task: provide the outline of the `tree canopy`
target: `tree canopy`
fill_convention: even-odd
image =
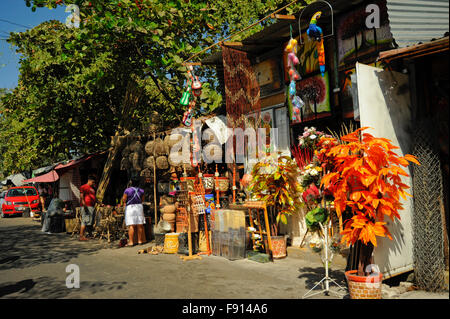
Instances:
[[[112,0],[107,1],[95,0],[25,0],[24,3],[34,11],[40,7],[54,8],[59,5],[77,4],[80,20],[79,27],[70,27],[58,21],[47,21],[28,31],[10,34],[8,42],[17,47],[17,52],[21,54],[19,79],[17,87],[0,98],[0,164],[5,172],[11,173],[46,165],[78,153],[88,153],[107,148],[123,114],[124,98],[131,83],[143,91],[135,108],[127,115],[128,127],[139,127],[148,120],[152,111],[157,111],[161,116],[163,125],[167,127],[178,124],[185,109],[178,102],[184,89],[186,67],[181,63],[205,47],[224,37],[237,31],[291,1],[273,0],[266,1],[220,0],[212,1]],[[203,85],[200,107],[210,111],[221,105],[222,101],[214,75],[216,70],[202,67],[195,72],[207,81]],[[269,20],[243,33],[232,40],[238,40],[260,30],[265,25],[274,21]],[[288,7],[287,13],[291,13],[304,2],[300,1],[295,5]],[[77,17],[78,10],[71,17]]]

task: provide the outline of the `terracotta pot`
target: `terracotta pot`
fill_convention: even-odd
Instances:
[[[273,258],[276,259],[283,258],[287,256],[287,253],[286,240],[284,236],[272,236],[271,238],[272,246],[272,250]]]
[[[163,220],[169,222],[174,222],[176,218],[176,214],[174,213],[164,213],[163,216]]]
[[[170,204],[172,205],[165,205],[162,209],[161,207],[161,211],[164,215],[171,214],[175,215],[176,208],[174,204]]]
[[[345,275],[347,279],[350,296],[351,299],[381,299],[382,295],[382,273],[375,273],[369,276],[362,276],[354,275],[358,272],[356,270],[345,271]]]

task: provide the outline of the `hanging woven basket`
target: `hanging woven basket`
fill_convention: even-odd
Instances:
[[[168,144],[169,149],[171,148],[180,141],[181,141],[183,137],[181,134],[176,133],[174,134],[170,134],[165,137],[164,142],[167,146]]]
[[[156,138],[154,142],[154,156],[159,156],[168,155],[168,146],[164,144],[164,141],[160,138]]]
[[[128,170],[131,166],[130,162],[129,161],[128,157],[123,157],[120,163],[120,170]]]
[[[154,157],[152,156],[147,157],[144,161],[144,165],[143,163],[144,168],[148,168],[153,170],[155,163]]]
[[[153,155],[154,151],[154,141],[152,140],[150,141],[148,141],[145,145],[145,151],[147,155]]]
[[[135,152],[142,153],[144,148],[143,147],[142,143],[139,141],[135,141],[130,144],[130,150],[131,152]]]
[[[142,169],[142,154],[139,152],[134,152],[130,154],[131,160],[131,162],[133,169],[137,171],[141,171]]]
[[[156,167],[159,169],[163,169],[161,170],[167,169],[169,168],[169,164],[166,156],[158,156],[156,159]]]
[[[178,167],[182,166],[183,162],[182,156],[182,152],[180,151],[178,152],[174,152],[169,154],[168,159],[169,164],[173,167]]]
[[[122,157],[128,157],[130,153],[130,149],[129,145],[128,145],[124,147],[124,150],[123,148],[121,155],[122,153]]]
[[[204,156],[205,156],[207,160],[207,162],[220,162],[222,159],[222,149],[220,145],[218,144],[208,144],[205,148],[204,146],[203,155]]]
[[[140,176],[145,178],[149,178],[153,177],[153,173],[152,169],[148,168],[146,168],[141,171]]]

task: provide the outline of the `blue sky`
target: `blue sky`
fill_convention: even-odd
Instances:
[[[45,7],[39,8],[33,13],[31,7],[27,7],[24,0],[0,0],[0,39],[7,39],[9,32],[21,32],[34,27],[45,21],[52,20],[59,20],[65,23],[66,17],[71,14],[65,11],[65,7],[60,6],[56,9],[51,10]],[[19,56],[11,45],[4,40],[0,40],[0,88],[6,88],[11,89],[17,86],[19,72]],[[17,25],[3,21],[4,20],[18,24]]]

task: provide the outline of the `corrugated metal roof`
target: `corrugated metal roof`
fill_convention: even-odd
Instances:
[[[443,37],[445,33],[449,31],[449,0],[387,0],[387,5],[391,32],[396,42],[399,47],[404,47],[416,44],[420,42],[426,42],[434,39]]]

